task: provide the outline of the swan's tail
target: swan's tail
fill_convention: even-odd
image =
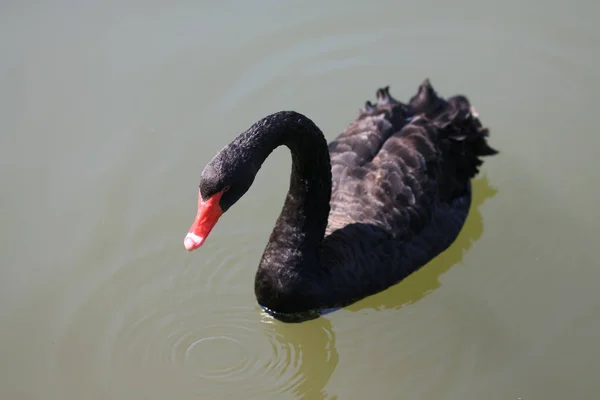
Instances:
[[[447,106],[444,111],[433,117],[431,121],[438,131],[441,150],[443,154],[443,169],[449,176],[450,180],[459,185],[471,179],[479,172],[479,168],[483,163],[482,157],[494,155],[499,152],[488,145],[489,129],[483,126],[475,109],[464,95],[451,96],[447,101]]]

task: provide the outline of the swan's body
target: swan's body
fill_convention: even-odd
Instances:
[[[201,177],[198,215],[186,239],[186,249],[192,250],[200,246],[220,216],[247,191],[264,160],[277,146],[286,145],[292,152],[292,169],[290,187],[285,203],[260,262],[255,281],[255,291],[259,304],[276,317],[285,320],[301,320],[316,316],[321,309],[343,306],[387,288],[421,267],[449,246],[459,233],[468,213],[471,198],[470,179],[475,176],[481,163],[479,157],[497,153],[486,144],[487,129],[483,128],[465,96],[457,96],[446,100],[439,98],[427,80],[408,104],[399,103],[390,96],[387,87],[377,91],[377,105],[367,103],[356,120],[328,146],[321,131],[306,116],[290,111],[277,112],[258,121],[217,154],[204,169]]]

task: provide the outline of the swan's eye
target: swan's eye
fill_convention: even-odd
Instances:
[[[227,192],[230,188],[230,186],[228,185],[224,187],[221,191],[221,193]]]

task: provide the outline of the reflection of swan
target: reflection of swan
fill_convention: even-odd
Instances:
[[[478,208],[489,198],[495,196],[497,190],[490,186],[486,175],[472,181],[473,195],[471,207],[464,226],[454,243],[445,251],[435,258],[423,268],[400,283],[377,295],[367,298],[348,307],[349,311],[356,311],[367,308],[384,309],[396,308],[419,300],[440,286],[439,277],[453,266],[460,262],[472,245],[483,234],[483,219]]]
[[[326,318],[313,319],[302,324],[286,324],[276,320],[264,312],[262,321],[266,323],[265,329],[271,329],[277,334],[272,336],[278,340],[278,347],[291,348],[296,354],[296,374],[289,378],[293,383],[284,387],[286,392],[290,391],[301,398],[320,400],[338,398],[326,392],[325,388],[338,364],[339,358],[336,347],[334,334],[330,321]]]
[[[478,173],[482,158],[497,153],[487,145],[488,130],[481,125],[478,116],[465,96],[455,96],[445,100],[438,95],[426,80],[407,105],[392,98],[387,87],[377,90],[377,104],[367,103],[357,119],[329,145],[320,129],[304,115],[291,111],[284,111],[269,115],[254,124],[218,153],[205,167],[200,180],[197,216],[184,240],[186,249],[191,251],[201,246],[220,217],[248,191],[263,163],[274,149],[285,144],[292,152],[292,170],[289,190],[282,210],[263,255],[255,278],[255,292],[259,303],[277,318],[291,320],[314,318],[323,309],[347,305],[394,285],[444,251],[453,242],[463,226],[471,200],[471,179]]]
[[[294,375],[286,378],[291,382],[281,387],[282,391],[291,392],[299,398],[322,400],[338,398],[324,390],[338,365],[339,358],[336,346],[335,334],[328,318],[319,318],[300,324],[289,325],[276,320],[268,314],[263,313],[264,330],[272,330],[274,334],[269,336],[278,341],[277,347],[286,348],[295,353],[294,368]],[[419,300],[438,287],[440,275],[447,271],[454,265],[460,262],[463,256],[483,232],[483,223],[479,208],[485,200],[495,195],[497,190],[489,186],[488,179],[484,176],[472,181],[473,193],[472,205],[463,229],[453,244],[448,249],[433,260],[429,264],[400,283],[383,292],[365,299],[347,307],[351,311],[363,310],[367,308],[382,309],[394,309]],[[498,343],[506,347],[503,339],[499,336]],[[482,317],[479,323],[488,320]],[[504,359],[498,354],[498,360]]]
[[[327,393],[325,389],[338,364],[339,358],[336,346],[335,334],[328,318],[319,318],[300,324],[289,325],[276,320],[264,312],[263,319],[266,329],[273,330],[279,347],[292,348],[296,355],[295,375],[291,378],[294,382],[282,389],[290,391],[299,398],[316,399],[336,399],[335,395]],[[473,197],[470,212],[463,229],[452,246],[433,260],[424,268],[409,277],[399,284],[377,295],[366,298],[348,307],[349,311],[359,311],[367,308],[384,309],[396,308],[419,300],[439,286],[439,276],[461,261],[462,257],[483,232],[483,223],[479,208],[485,200],[495,195],[497,191],[489,185],[487,178],[483,177],[473,180]],[[503,343],[500,337],[497,343]]]

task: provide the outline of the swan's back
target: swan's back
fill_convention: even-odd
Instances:
[[[446,100],[438,96],[427,79],[407,104],[403,104],[392,98],[387,87],[377,91],[377,104],[367,103],[357,119],[329,145],[332,164],[332,177],[333,185],[327,235],[350,224],[366,224],[380,228],[398,238],[414,236],[430,221],[436,204],[441,203],[449,204],[467,193],[470,179],[477,173],[477,168],[481,163],[480,156],[496,153],[486,143],[487,130],[483,128],[465,96],[456,96]]]
[[[336,139],[329,143],[329,152],[331,156],[333,192],[337,190],[337,185],[345,180],[347,174],[355,168],[360,167],[371,161],[377,154],[387,139],[395,132],[405,125],[408,118],[412,116],[409,106],[403,104],[392,98],[389,92],[389,86],[378,90],[376,96],[378,101],[374,104],[367,100],[364,107],[360,109],[358,118],[349,125]]]

